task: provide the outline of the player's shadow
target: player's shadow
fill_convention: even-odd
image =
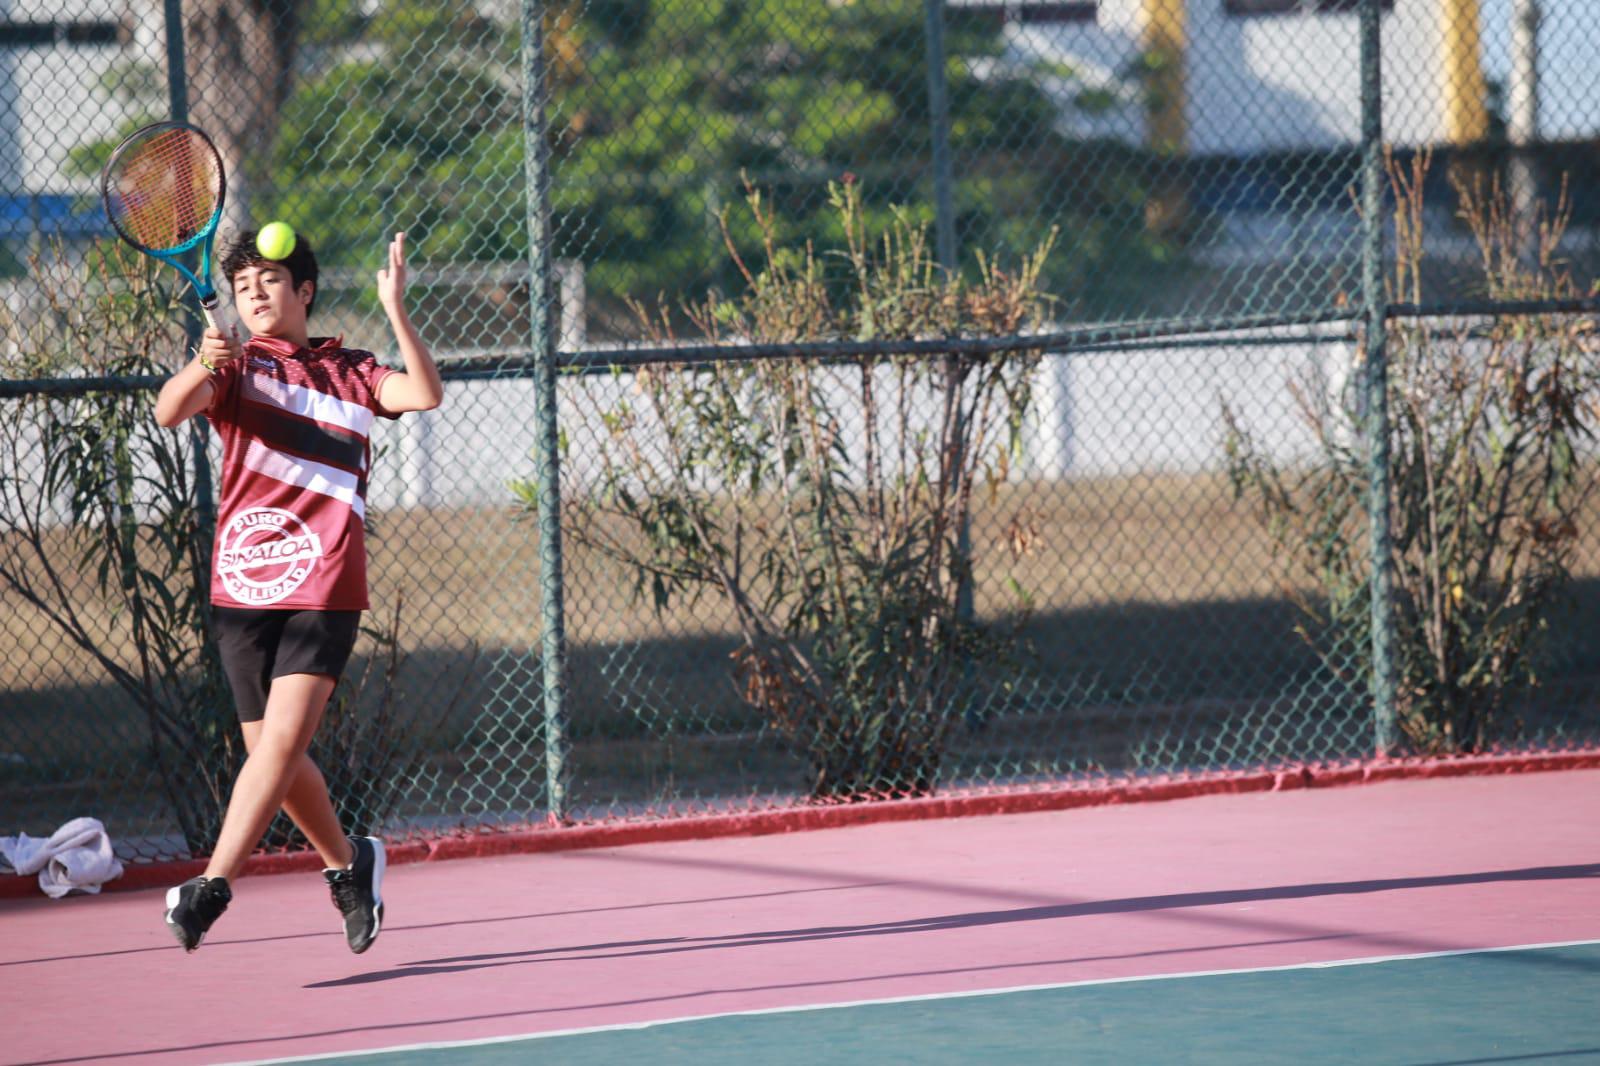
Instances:
[[[923,933],[1114,914],[1169,911],[1273,901],[1415,889],[1600,877],[1600,863],[1468,873],[1180,893],[969,912],[891,921],[817,926],[730,934],[619,941],[456,956],[415,961],[399,967],[309,984],[307,988],[331,988],[532,963],[645,957],[734,948],[765,947],[793,943]],[[1216,924],[1265,926],[1281,931],[1307,932],[1287,922],[1232,915],[1213,915],[1204,920]],[[1600,965],[1583,959],[1553,958],[1554,963],[1587,971],[1600,970]],[[1316,935],[1297,937],[1302,940],[1339,939],[1356,934],[1317,929]],[[1409,945],[1424,951],[1433,945]]]
[[[384,925],[385,932],[415,931],[446,927],[457,928],[468,926],[585,916],[603,913],[645,910],[825,893],[855,891],[898,884],[892,881],[864,881],[843,884],[718,896],[649,900],[643,902],[530,913],[520,913],[422,923]],[[0,960],[0,969],[47,963],[149,953],[169,953],[172,949],[168,942],[158,945],[5,960]],[[211,947],[232,944],[252,944],[343,936],[342,932],[320,930],[252,937],[208,938],[206,944]]]

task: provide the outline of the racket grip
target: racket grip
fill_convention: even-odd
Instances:
[[[223,333],[231,333],[234,338],[242,343],[243,338],[239,322],[231,305],[225,304],[214,294],[201,300],[202,311],[209,327],[220,329]]]

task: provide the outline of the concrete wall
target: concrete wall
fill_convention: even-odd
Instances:
[[[1310,455],[1316,443],[1294,406],[1290,382],[1312,382],[1316,396],[1339,396],[1354,360],[1353,347],[1345,341],[1300,339],[1267,345],[1218,342],[1205,346],[1045,357],[1035,378],[1035,401],[1012,476],[1047,480],[1147,473],[1186,473],[1221,470],[1223,460],[1222,404],[1234,409],[1274,456],[1287,463]],[[511,503],[510,480],[534,477],[534,389],[532,381],[477,381],[450,383],[444,405],[437,411],[380,424],[373,434],[378,455],[370,498],[372,508],[493,506]],[[565,378],[560,390],[563,431],[571,443],[564,464],[564,488],[571,493],[596,484],[608,438],[597,414],[626,402],[640,408],[632,376]],[[852,372],[831,374],[838,399],[839,431],[853,455],[863,456],[864,426]],[[912,433],[934,426],[940,412],[936,398],[927,393],[913,397]],[[876,383],[880,404],[891,406],[896,396],[890,373],[880,370]],[[661,432],[647,430],[637,436],[648,455],[663,455]],[[899,441],[886,429],[879,440],[882,454],[893,454]],[[699,481],[715,485],[718,471],[701,470]],[[1265,334],[1240,335],[1259,342]]]

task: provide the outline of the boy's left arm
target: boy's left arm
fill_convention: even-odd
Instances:
[[[397,233],[389,245],[387,267],[377,273],[378,294],[396,338],[405,369],[386,376],[380,384],[377,399],[385,411],[395,414],[435,409],[441,403],[443,392],[442,381],[431,354],[410,320],[404,304],[404,291],[406,283],[404,233]]]

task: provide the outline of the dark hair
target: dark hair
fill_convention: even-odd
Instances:
[[[288,256],[281,260],[266,259],[257,248],[258,230],[252,229],[241,233],[227,246],[221,261],[221,270],[231,289],[235,275],[245,268],[262,264],[275,263],[284,266],[290,273],[293,286],[297,291],[302,283],[309,281],[313,287],[312,299],[307,306],[308,316],[314,308],[319,274],[317,261],[309,241],[297,232],[294,248]]]

